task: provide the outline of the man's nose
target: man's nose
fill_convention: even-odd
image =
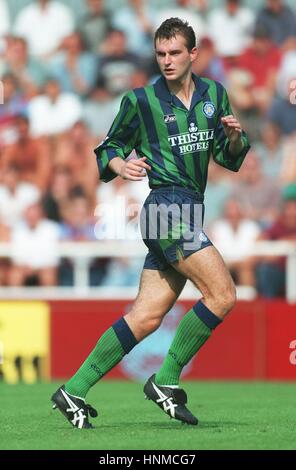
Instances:
[[[166,54],[165,59],[165,65],[167,65],[171,63],[171,58],[169,54]]]

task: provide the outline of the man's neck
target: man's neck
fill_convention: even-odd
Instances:
[[[167,81],[167,85],[171,93],[177,96],[184,104],[188,109],[190,106],[191,101],[195,88],[195,84],[192,78],[192,75],[190,71],[189,75],[188,73],[185,78],[177,81]]]

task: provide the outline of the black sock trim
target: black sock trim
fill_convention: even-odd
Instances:
[[[112,327],[120,342],[125,353],[128,354],[138,343],[138,342],[135,337],[124,318],[122,317],[115,323],[114,323]]]
[[[223,321],[219,318],[209,309],[206,306],[202,301],[200,301],[194,305],[193,308],[194,311],[201,321],[209,328],[213,330],[214,329]]]

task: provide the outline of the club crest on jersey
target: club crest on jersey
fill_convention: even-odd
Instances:
[[[176,116],[173,114],[167,114],[169,115],[164,115],[164,122],[166,123],[175,122],[176,120]]]
[[[204,113],[206,117],[210,118],[214,115],[215,111],[215,107],[213,103],[211,102],[205,102],[203,106],[203,113]]]

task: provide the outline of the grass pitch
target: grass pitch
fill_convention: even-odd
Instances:
[[[144,399],[142,384],[103,380],[89,392],[88,401],[99,411],[99,417],[91,422],[97,426],[94,430],[79,430],[72,428],[59,411],[52,411],[49,399],[59,383],[11,386],[0,383],[1,415],[0,449],[31,449],[62,449],[66,450],[83,449],[107,450],[140,449],[147,450],[256,449],[296,449],[296,385],[287,383],[197,382],[184,382],[184,388],[188,393],[190,410],[199,417],[200,422],[198,426],[182,425],[179,421],[172,420],[153,403]]]

